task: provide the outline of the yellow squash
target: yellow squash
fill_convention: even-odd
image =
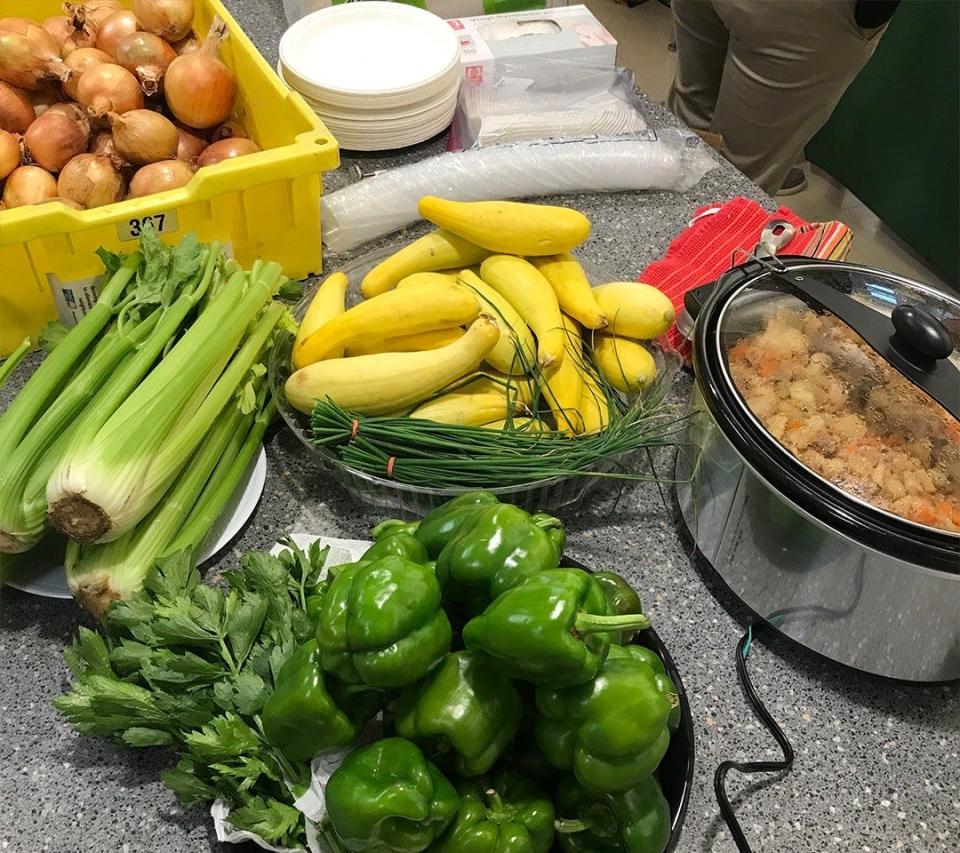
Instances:
[[[568,251],[583,242],[590,233],[590,221],[581,213],[571,208],[506,201],[458,202],[425,195],[418,204],[419,213],[426,219],[476,245],[497,253],[531,256],[551,255]],[[477,261],[468,261],[461,265],[466,266]]]
[[[300,324],[293,347],[293,359],[295,364],[302,359],[301,352],[304,342],[310,335],[336,316],[342,314],[345,309],[345,295],[348,284],[348,277],[341,272],[335,272],[326,278],[317,290]],[[342,351],[333,353],[333,357],[340,357]]]
[[[388,414],[406,409],[476,369],[499,336],[499,329],[490,317],[484,314],[479,316],[460,339],[439,349],[422,352],[374,354],[316,362],[298,370],[289,377],[285,385],[286,398],[297,410],[310,414],[315,400],[328,398],[347,411],[370,415]]]
[[[561,309],[588,329],[603,329],[608,323],[606,315],[595,298],[584,270],[574,257],[568,253],[530,259],[531,261],[550,283],[556,294]]]
[[[508,300],[468,268],[460,272],[459,283],[475,294],[480,301],[484,310],[493,315],[501,330],[501,338],[486,358],[487,363],[500,372],[516,374],[525,373],[534,363],[536,356],[536,343],[528,325]]]
[[[571,435],[583,431],[583,419],[579,410],[583,388],[583,378],[579,363],[583,358],[580,330],[574,321],[562,314],[562,319],[566,336],[566,353],[561,363],[542,373],[545,385],[544,395],[555,420],[558,431]]]
[[[421,284],[449,284],[457,282],[459,271],[441,271],[439,272],[419,272],[410,274],[399,281],[396,286],[398,288],[420,285]]]
[[[429,288],[413,287],[390,291],[360,303],[329,321],[306,338],[294,363],[296,368],[331,357],[336,352],[354,345],[396,336],[398,332],[413,334],[455,327],[473,321],[479,313],[479,303],[475,296],[456,285]]]
[[[404,247],[375,266],[361,281],[361,293],[368,299],[390,290],[402,279],[416,272],[426,272],[453,268],[457,269],[479,263],[491,253],[443,229],[429,233]]]
[[[537,418],[527,417],[514,417],[511,421],[503,419],[483,424],[483,428],[499,431],[507,430],[511,431],[531,433],[550,432],[550,428],[541,420]]]
[[[509,412],[518,413],[523,408],[519,401],[514,401],[512,405],[505,394],[492,391],[476,393],[450,392],[425,403],[410,413],[409,417],[416,419],[424,419],[442,423],[470,426],[482,425],[496,418],[505,418]]]
[[[537,337],[537,361],[542,369],[547,369],[562,362],[566,338],[559,306],[555,292],[546,279],[535,267],[524,259],[508,255],[492,255],[481,264],[481,276],[483,281],[488,284],[508,301]]]
[[[614,282],[593,288],[593,293],[609,320],[608,331],[618,336],[642,340],[654,339],[665,333],[674,321],[674,308],[669,299],[657,288],[638,282]]]
[[[583,419],[583,435],[589,435],[597,433],[606,428],[609,423],[609,404],[601,387],[594,376],[588,371],[583,371],[583,389],[579,409]]]
[[[464,330],[460,326],[414,334],[397,336],[379,340],[361,341],[348,346],[346,353],[349,356],[388,352],[411,352],[431,350],[444,346],[457,340],[464,335]]]
[[[652,355],[640,344],[630,339],[598,334],[594,339],[593,348],[594,359],[605,380],[615,388],[625,393],[638,393],[648,387],[655,377],[656,365]]]

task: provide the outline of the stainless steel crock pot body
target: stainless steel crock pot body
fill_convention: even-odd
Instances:
[[[960,538],[919,532],[914,548],[910,530],[894,537],[882,517],[875,530],[857,522],[839,495],[834,495],[810,478],[810,489],[803,489],[801,465],[789,476],[753,452],[724,413],[715,381],[704,367],[704,330],[701,326],[721,290],[737,284],[723,279],[698,318],[694,342],[697,373],[687,445],[677,455],[677,496],[683,519],[701,554],[735,595],[757,614],[797,642],[833,660],[875,674],[912,681],[940,681],[960,678]],[[804,263],[797,258],[790,271],[804,270]],[[956,316],[960,318],[960,303],[955,300]]]

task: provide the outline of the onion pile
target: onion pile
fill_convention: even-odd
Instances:
[[[195,0],[134,0],[129,9],[119,0],[88,0],[63,3],[63,13],[39,22],[17,17],[0,18],[0,181],[4,209],[54,200],[75,208],[88,208],[185,186],[198,168],[209,168],[225,160],[261,151],[242,125],[231,119],[238,91],[233,71],[218,58],[219,46],[228,33],[224,22],[216,17],[202,42],[192,30]]]

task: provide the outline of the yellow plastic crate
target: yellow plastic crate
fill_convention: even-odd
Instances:
[[[68,323],[77,320],[95,297],[95,282],[103,268],[94,252],[100,245],[117,252],[133,249],[141,226],[149,219],[169,243],[193,231],[201,241],[219,240],[230,245],[234,257],[246,267],[259,257],[280,262],[290,278],[301,278],[321,270],[321,173],[339,167],[338,143],[300,95],[287,88],[218,0],[196,0],[195,31],[202,37],[217,14],[226,22],[230,34],[222,45],[220,57],[237,75],[238,93],[234,116],[264,151],[201,169],[186,187],[81,212],[54,204],[22,207],[0,212],[0,357],[7,355],[27,336],[35,337],[46,322],[59,317]],[[61,0],[3,0],[3,14],[40,20],[61,13]]]

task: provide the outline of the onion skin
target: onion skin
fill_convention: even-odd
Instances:
[[[128,198],[136,198],[185,186],[193,176],[193,171],[188,164],[178,160],[170,160],[157,162],[141,167],[134,175],[130,183]]]
[[[157,35],[169,42],[179,41],[189,34],[192,25],[194,14],[194,0],[133,0],[133,10],[144,29]]]
[[[33,106],[27,95],[21,90],[5,82],[0,82],[0,129],[14,133],[23,133],[36,118]]]
[[[15,169],[7,178],[4,186],[3,203],[5,209],[38,203],[57,195],[57,181],[50,173],[37,166],[27,165]]]
[[[65,63],[73,73],[70,79],[63,84],[64,91],[72,100],[77,100],[79,80],[83,73],[89,68],[99,64],[109,64],[113,61],[109,54],[94,47],[83,47],[74,51],[65,58]]]
[[[120,39],[115,52],[116,63],[135,74],[139,80],[146,95],[153,95],[159,91],[161,79],[167,68],[177,55],[173,48],[159,36],[149,32],[135,32],[127,35]]]
[[[61,58],[65,58],[79,48],[92,48],[95,44],[96,37],[92,30],[86,26],[77,27],[71,19],[65,15],[54,15],[43,21],[42,26],[52,37],[58,46]]]
[[[85,124],[60,112],[48,111],[31,124],[24,136],[24,145],[33,163],[52,173],[58,172],[75,156],[86,152],[89,139],[89,123]]]
[[[94,131],[91,135],[88,147],[88,153],[105,155],[103,156],[109,156],[115,153],[113,142],[112,130],[103,128]]]
[[[233,109],[237,89],[235,75],[216,55],[219,43],[226,35],[226,28],[222,21],[215,20],[200,50],[193,53],[178,56],[167,69],[165,80],[165,95],[169,109],[179,121],[191,127],[203,129],[216,126],[226,121]]]
[[[172,45],[177,55],[187,55],[195,52],[200,49],[202,43],[192,32],[184,38],[176,42]]]
[[[115,58],[117,45],[123,37],[139,30],[139,24],[134,13],[128,10],[120,10],[114,12],[102,22],[97,31],[96,47]]]
[[[198,160],[198,168],[214,165],[225,160],[258,152],[262,150],[255,142],[243,137],[226,138],[213,143],[206,148]]]
[[[22,89],[31,91],[50,81],[60,81],[68,79],[71,73],[60,57],[58,47],[52,36],[38,25],[32,23],[24,34],[0,29],[0,80]]]
[[[81,26],[86,24],[95,32],[110,15],[123,8],[120,0],[89,0],[83,3],[64,3],[64,10],[71,15],[76,25]]]
[[[21,165],[21,153],[20,142],[16,135],[5,130],[0,130],[0,181],[4,180],[17,168]]]
[[[134,165],[141,166],[163,160],[173,160],[177,154],[178,136],[176,126],[159,113],[145,109],[131,111],[121,115],[112,117],[113,142],[117,154],[126,161]]]
[[[53,105],[47,109],[44,115],[54,114],[58,114],[74,120],[80,122],[89,136],[90,129],[90,122],[84,110],[77,104],[73,102],[60,102]]]
[[[211,143],[226,139],[239,137],[248,139],[248,135],[242,125],[232,119],[216,127],[210,136]]]
[[[28,31],[29,27],[36,25],[36,21],[21,17],[5,17],[0,19],[0,30],[24,34]]]
[[[176,159],[183,161],[195,168],[199,157],[208,145],[207,141],[191,129],[181,125],[176,125],[178,140]]]
[[[139,82],[133,74],[116,64],[102,63],[91,67],[81,75],[78,87],[78,101],[86,107],[89,115],[99,118],[111,112],[122,114],[131,110],[144,108],[143,94]]]
[[[90,209],[121,200],[124,196],[125,182],[121,174],[107,156],[84,153],[75,157],[63,168],[58,179],[56,195],[75,201],[86,209]]]
[[[60,87],[55,85],[45,85],[30,93],[30,99],[34,109],[35,117],[39,117],[55,105],[63,102],[63,94]]]

